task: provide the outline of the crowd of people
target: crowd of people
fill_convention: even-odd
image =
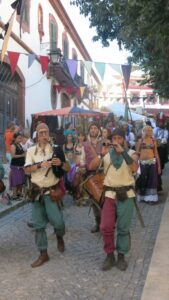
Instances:
[[[26,182],[26,176],[29,176],[31,184],[29,195],[32,201],[32,220],[35,231],[35,242],[40,253],[38,259],[33,262],[32,267],[38,267],[49,260],[47,249],[47,238],[45,230],[48,221],[53,226],[60,252],[64,252],[64,240],[65,228],[62,211],[62,199],[65,192],[72,194],[75,205],[81,206],[91,204],[95,220],[95,224],[91,231],[93,233],[101,231],[106,257],[102,266],[103,271],[111,269],[114,265],[121,270],[126,270],[127,266],[125,255],[130,250],[130,227],[135,198],[148,204],[158,204],[158,195],[162,190],[162,173],[168,160],[168,143],[169,137],[164,118],[157,118],[155,128],[150,121],[134,124],[130,122],[125,122],[122,118],[118,120],[111,119],[103,126],[95,121],[90,122],[86,133],[79,129],[74,128],[73,124],[68,124],[64,131],[59,131],[59,135],[51,137],[47,124],[40,122],[37,126],[32,138],[28,132],[11,123],[4,134],[6,149],[6,158],[10,165],[9,183],[12,194],[12,201],[25,196],[24,189]],[[83,189],[85,181],[93,176],[102,167],[104,174],[103,188],[99,205],[95,200],[90,190]],[[115,249],[117,253],[117,261],[115,255]],[[117,234],[114,233],[117,228]]]

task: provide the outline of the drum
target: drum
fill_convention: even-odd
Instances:
[[[101,200],[103,191],[103,186],[105,175],[103,172],[99,172],[90,176],[85,180],[84,185],[83,185],[85,189],[88,193],[94,200],[98,204],[100,205],[101,204]]]

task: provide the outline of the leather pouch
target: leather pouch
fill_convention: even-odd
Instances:
[[[63,196],[63,192],[59,186],[59,185],[54,189],[50,189],[50,194],[51,200],[57,203],[60,201],[61,201],[61,200]]]
[[[124,188],[118,188],[120,189],[116,190],[116,197],[118,201],[122,201],[122,202],[126,200],[128,198],[126,189]]]

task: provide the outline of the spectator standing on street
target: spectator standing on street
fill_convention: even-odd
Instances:
[[[57,157],[53,157],[53,149],[49,141],[49,128],[45,123],[41,123],[36,127],[37,135],[37,140],[36,144],[28,149],[26,157],[25,170],[26,173],[31,174],[31,178],[32,188],[30,195],[32,199],[32,218],[33,224],[35,231],[35,242],[40,253],[38,259],[33,262],[31,266],[34,268],[40,266],[49,260],[49,258],[47,250],[48,246],[47,237],[45,229],[48,222],[53,226],[56,234],[57,240],[57,247],[59,252],[63,253],[65,248],[64,243],[63,237],[65,233],[65,226],[62,211],[60,205],[60,201],[62,198],[62,194],[57,192],[61,191],[59,181],[60,183],[60,175],[63,176],[63,172],[69,170],[69,164],[65,161],[65,157],[62,148],[58,148],[58,153]]]
[[[106,142],[107,142],[111,140],[111,130],[108,128],[103,128],[102,131],[102,137],[105,143]]]
[[[34,143],[31,139],[30,137],[30,133],[28,131],[24,131],[23,134],[22,138],[21,145],[25,153],[27,151],[29,147],[31,147]]]
[[[25,175],[23,167],[24,167],[25,161],[25,153],[21,145],[22,138],[22,134],[18,132],[14,134],[14,138],[10,148],[11,153],[11,157],[12,157],[10,166],[11,170],[10,175],[10,187],[12,188],[13,194],[13,200],[15,200],[20,197],[22,197],[23,187],[23,186],[25,183]]]
[[[158,174],[160,175],[161,174],[161,170],[160,161],[157,149],[157,145],[156,142],[153,137],[153,130],[151,126],[145,126],[143,129],[143,136],[140,140],[139,138],[136,148],[136,150],[139,155],[140,165],[140,174],[137,180],[136,181],[137,197],[138,201],[143,201],[147,203],[152,204],[157,203],[158,199],[157,189],[158,187]]]
[[[86,171],[86,176],[92,175],[95,171],[91,166],[91,163],[94,158],[101,155],[103,140],[101,136],[101,130],[99,124],[96,122],[91,122],[88,128],[88,135],[87,140],[88,141],[84,142],[84,147],[86,164],[86,168],[87,172]],[[100,227],[100,221],[101,219],[100,212],[96,205],[93,202],[92,207],[95,219],[95,225],[91,230],[92,233],[98,232]]]
[[[167,144],[169,135],[168,131],[165,127],[164,121],[163,120],[159,120],[156,128],[154,128],[154,137],[157,141],[157,149],[159,154],[161,166],[162,171],[163,170],[168,160],[168,155]]]
[[[84,147],[84,143],[86,139],[86,137],[84,133],[83,132],[79,132],[78,135],[77,142],[74,147],[74,151],[75,161],[76,170],[75,174],[73,178],[73,186],[75,189],[75,201],[77,205],[81,205],[85,204],[84,194],[83,191],[81,191],[80,185],[84,179],[85,178],[86,168],[86,164]]]
[[[14,134],[15,132],[14,133],[15,129],[15,125],[14,123],[10,123],[6,130],[4,134],[5,145],[6,149],[6,158],[8,163],[12,162],[11,161],[11,153],[10,148],[13,141]]]

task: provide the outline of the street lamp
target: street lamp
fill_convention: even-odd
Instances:
[[[61,62],[63,55],[62,56],[61,49],[59,48],[54,49],[56,50],[50,50],[49,54],[50,58],[50,62],[55,65]]]

